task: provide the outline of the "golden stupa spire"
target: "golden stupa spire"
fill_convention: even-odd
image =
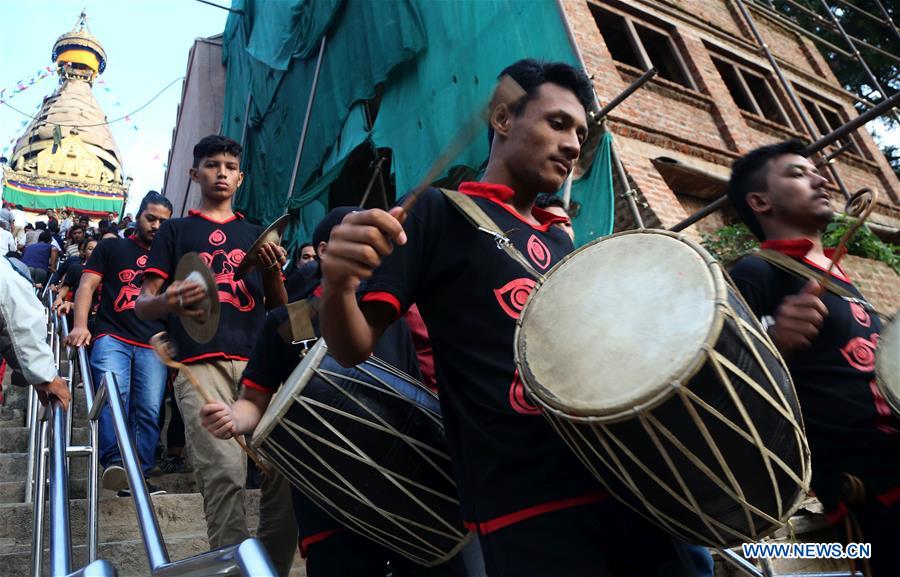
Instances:
[[[93,94],[92,83],[105,69],[107,56],[104,48],[88,29],[86,13],[82,11],[74,29],[60,36],[53,45],[52,55],[60,80],[58,88],[45,98],[39,111],[17,141],[3,175],[4,199],[21,204],[27,209],[41,211],[47,208],[72,208],[81,213],[98,215],[121,210],[129,184],[124,177],[120,153],[109,127],[107,118]]]
[[[58,38],[53,47],[52,58],[56,64],[58,73],[61,81],[76,78],[86,80],[90,83],[105,70],[106,62],[106,53],[99,41],[91,34],[87,24],[87,17],[85,11],[82,11],[74,29]]]

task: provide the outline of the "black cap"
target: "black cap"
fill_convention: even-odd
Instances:
[[[313,233],[312,240],[313,246],[317,251],[318,245],[322,242],[328,242],[331,231],[334,227],[341,223],[345,216],[350,213],[359,209],[354,206],[343,206],[332,209],[322,220],[316,227]]]

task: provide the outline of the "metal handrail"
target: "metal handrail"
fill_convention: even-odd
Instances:
[[[170,561],[140,466],[135,448],[126,425],[125,412],[114,373],[107,372],[103,377],[88,417],[93,421],[98,420],[104,404],[109,404],[123,465],[126,471],[151,573],[155,577],[197,577],[211,575],[257,577],[276,577],[277,573],[273,566],[268,554],[257,539],[250,538],[238,544],[217,549],[175,562]]]
[[[58,371],[63,350],[69,360],[76,357],[84,388],[91,436],[87,447],[70,447],[73,401],[66,414],[57,400],[52,403],[49,411],[35,411],[38,436],[35,482],[33,486],[34,518],[32,541],[32,576],[41,577],[42,566],[45,480],[50,456],[50,571],[53,576],[70,575],[72,550],[68,505],[67,457],[88,455],[91,459],[88,486],[88,565],[71,575],[81,577],[116,577],[115,569],[108,561],[96,559],[99,541],[99,473],[98,436],[99,417],[104,405],[109,404],[116,436],[132,492],[132,497],[151,572],[154,577],[197,577],[209,575],[256,577],[275,577],[277,573],[260,541],[252,538],[241,543],[217,549],[175,562],[170,561],[140,466],[133,442],[126,425],[125,412],[115,375],[111,372],[105,373],[99,389],[94,389],[86,347],[78,347],[74,352],[63,344],[69,332],[67,318],[52,311],[52,302],[48,302],[49,341]],[[73,386],[73,370],[69,363],[68,384],[71,392]]]
[[[33,506],[32,547],[32,575],[41,576],[43,567],[44,492],[49,469],[50,542],[49,553],[49,569],[52,576],[91,577],[116,577],[116,571],[108,561],[90,558],[87,565],[73,573],[71,569],[72,561],[72,544],[69,511],[68,478],[68,460],[70,449],[73,403],[69,403],[68,409],[64,409],[58,400],[52,398],[48,409],[40,407],[35,396],[33,404],[35,424],[34,431],[40,440],[33,449],[37,455],[34,482],[31,486],[26,485],[26,498],[32,496]],[[67,320],[55,314],[48,301],[48,324],[50,329],[48,340],[54,355],[54,362],[57,372],[59,372],[61,345],[68,333]],[[66,380],[71,394],[73,383],[71,365]]]

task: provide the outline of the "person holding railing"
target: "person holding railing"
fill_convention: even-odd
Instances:
[[[58,375],[52,351],[46,341],[43,307],[33,292],[32,284],[11,265],[7,258],[0,256],[0,354],[14,372],[12,383],[34,386],[41,403],[46,405],[51,397],[58,398],[66,409],[71,396],[66,382]]]

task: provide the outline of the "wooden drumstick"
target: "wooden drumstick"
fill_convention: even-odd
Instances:
[[[434,162],[417,185],[407,195],[402,205],[403,213],[408,214],[423,192],[466,147],[483,129],[483,122],[488,121],[491,113],[497,106],[503,104],[512,108],[517,101],[526,95],[525,90],[510,76],[504,75],[500,79],[488,102],[476,109],[450,143]]]
[[[861,189],[852,195],[848,200],[845,207],[845,212],[848,216],[857,217],[856,221],[842,236],[834,253],[835,257],[827,269],[821,276],[817,296],[821,295],[829,287],[831,273],[846,253],[846,246],[873,211],[878,199],[876,190],[867,187]]]
[[[186,365],[174,360],[172,353],[172,346],[167,337],[166,332],[161,332],[156,334],[151,338],[150,343],[160,360],[167,366],[176,370],[183,371],[194,388],[207,404],[213,402],[214,400],[196,378],[190,368]],[[272,473],[271,469],[263,463],[254,450],[251,449],[240,436],[234,435],[232,437],[242,449],[267,477],[271,477]]]

